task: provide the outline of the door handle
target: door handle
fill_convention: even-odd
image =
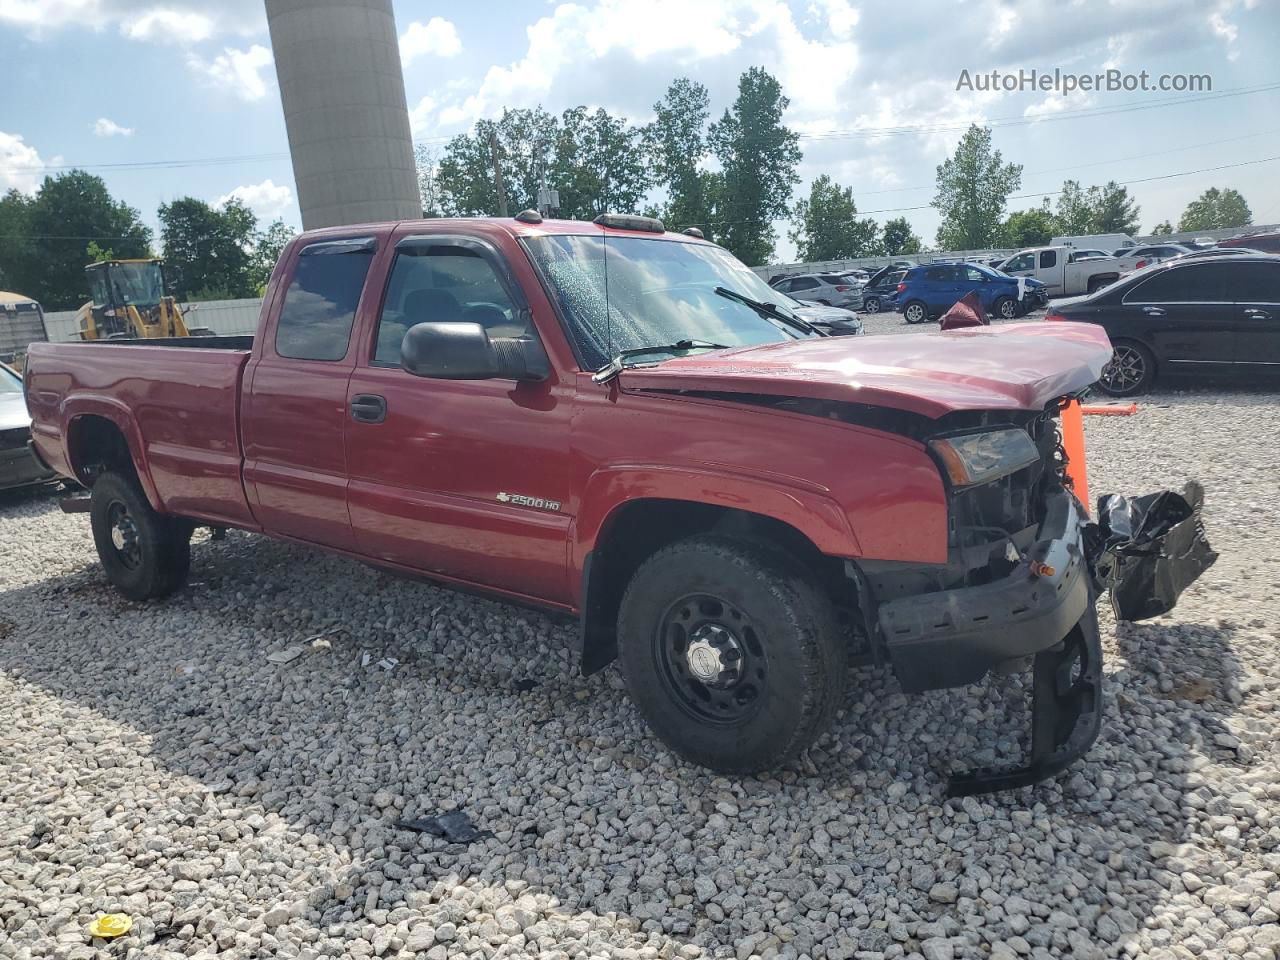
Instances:
[[[1166,316],[1166,311],[1162,308],[1154,306],[1143,306],[1143,312],[1151,316]]]
[[[1268,320],[1272,319],[1271,314],[1267,311],[1255,308],[1244,309],[1245,316],[1263,320]]]
[[[365,423],[382,423],[386,418],[387,406],[385,398],[379,395],[362,395],[352,396],[350,403],[351,416],[354,420]]]

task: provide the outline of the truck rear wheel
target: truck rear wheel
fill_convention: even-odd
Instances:
[[[159,514],[150,506],[135,477],[109,470],[100,475],[93,484],[91,493],[90,520],[97,552],[108,579],[121,595],[134,600],[145,600],[164,596],[179,588],[186,581],[190,564],[190,538],[194,529],[189,521]]]
[[[745,774],[771,769],[803,752],[828,727],[843,698],[849,653],[828,599],[794,558],[771,545],[710,535],[684,539],[657,552],[640,566],[623,596],[618,625],[619,660],[631,697],[652,730],[674,751],[694,763],[725,773]]]

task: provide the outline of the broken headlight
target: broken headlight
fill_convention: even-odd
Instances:
[[[929,445],[944,467],[952,485],[962,487],[985,483],[1017,471],[1036,462],[1041,454],[1026,431],[1015,429],[999,430],[932,440]]]

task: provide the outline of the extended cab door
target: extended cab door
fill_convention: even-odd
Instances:
[[[355,547],[346,505],[347,463],[342,439],[347,417],[347,383],[355,362],[351,332],[375,251],[375,238],[369,235],[312,242],[298,250],[288,276],[289,284],[274,304],[275,319],[265,325],[255,346],[255,358],[246,374],[241,416],[245,483],[252,511],[265,531],[344,549]]]
[[[503,254],[492,243],[475,237],[422,233],[399,237],[380,309],[370,320],[350,382],[345,431],[350,478],[348,502],[358,549],[368,556],[434,574],[555,603],[572,603],[567,578],[568,536],[571,519],[568,460],[571,393],[559,383],[554,369],[546,382],[429,379],[411,375],[399,366],[401,340],[410,326],[423,321],[481,323],[492,337],[539,337],[529,305]]]

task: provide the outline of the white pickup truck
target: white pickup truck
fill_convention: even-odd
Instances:
[[[1146,261],[1136,257],[1113,257],[1102,259],[1076,259],[1076,250],[1069,246],[1048,246],[1024,250],[1009,258],[999,269],[1010,276],[1027,276],[1043,282],[1050,297],[1072,296],[1091,293],[1117,280],[1121,275],[1145,265]]]

